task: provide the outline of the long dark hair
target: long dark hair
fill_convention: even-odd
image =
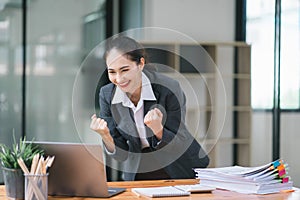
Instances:
[[[119,37],[112,38],[107,41],[106,46],[106,50],[104,55],[104,59],[105,61],[109,53],[112,49],[115,49],[123,53],[128,59],[137,63],[138,65],[140,62],[141,58],[145,58],[145,64],[147,60],[146,57],[146,52],[143,46],[139,43],[133,39],[126,36],[117,36]]]

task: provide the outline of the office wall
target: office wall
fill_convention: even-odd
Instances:
[[[293,181],[294,181],[295,186],[300,187],[300,160],[298,156],[299,156],[300,148],[299,141],[300,143],[300,136],[299,132],[300,128],[299,124],[300,118],[300,114],[297,112],[293,113],[292,111],[291,113],[287,112],[288,113],[282,113],[281,116],[281,125],[280,129],[281,133],[281,147],[280,154],[282,158],[288,162],[290,169],[289,171]]]
[[[143,19],[145,27],[158,27],[172,29],[180,32],[198,41],[234,41],[235,11],[235,0],[184,0],[186,1],[178,0],[146,0],[144,3],[144,14]],[[168,34],[165,36],[159,36],[165,39],[171,39]]]

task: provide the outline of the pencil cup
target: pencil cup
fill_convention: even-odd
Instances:
[[[25,200],[47,200],[48,196],[48,174],[41,174],[33,175],[27,174],[29,175],[24,175],[25,177]]]

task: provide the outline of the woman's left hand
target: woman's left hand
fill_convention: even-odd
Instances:
[[[162,123],[163,115],[161,111],[157,108],[155,108],[151,110],[145,115],[144,122],[153,132],[159,141],[160,139],[161,141],[163,132],[163,127]]]

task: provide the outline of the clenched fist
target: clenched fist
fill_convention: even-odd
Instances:
[[[115,145],[112,137],[110,134],[109,127],[108,129],[107,123],[106,121],[100,118],[96,118],[98,117],[94,114],[91,118],[90,128],[96,132],[101,135],[103,141],[106,147],[109,152],[114,152],[115,150]]]
[[[162,123],[163,115],[161,111],[157,108],[155,108],[151,110],[145,115],[144,122],[153,132],[157,138],[157,139],[161,140],[163,132],[163,127]]]
[[[91,119],[90,128],[98,133],[102,136],[104,136],[108,134],[109,134],[109,130],[107,126],[107,122],[104,120],[100,118],[97,118],[95,114],[91,117]]]

